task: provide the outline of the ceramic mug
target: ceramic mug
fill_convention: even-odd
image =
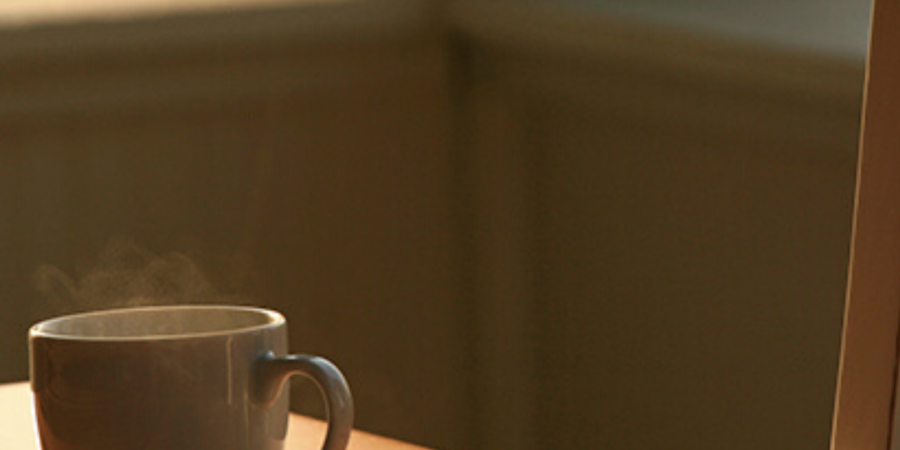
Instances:
[[[276,312],[259,308],[232,306],[165,306],[110,310],[54,318],[34,325],[29,332],[31,384],[37,430],[43,450],[282,450],[288,425],[288,387],[284,382],[295,373],[312,378],[325,396],[329,422],[323,450],[343,450],[348,442],[353,420],[353,405],[348,386],[338,369],[324,358],[301,355],[287,355],[287,333],[285,317]]]

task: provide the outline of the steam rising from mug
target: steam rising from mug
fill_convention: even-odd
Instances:
[[[111,241],[99,255],[96,266],[79,277],[73,278],[55,266],[45,265],[38,267],[35,273],[35,282],[38,292],[45,297],[53,314],[59,314],[101,309],[154,305],[196,303],[248,304],[247,300],[238,296],[222,294],[215,289],[198,266],[185,255],[180,253],[171,253],[160,256],[142,248],[128,238],[116,238]]]

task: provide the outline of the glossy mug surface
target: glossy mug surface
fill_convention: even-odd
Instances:
[[[171,306],[122,309],[67,316],[42,322],[32,327],[29,334],[33,404],[39,439],[44,450],[282,450],[288,425],[288,394],[285,380],[295,373],[308,376],[320,387],[328,406],[329,424],[324,450],[344,450],[348,441],[353,419],[353,407],[348,385],[336,367],[320,357],[287,354],[287,326],[282,314],[269,310],[234,306]]]

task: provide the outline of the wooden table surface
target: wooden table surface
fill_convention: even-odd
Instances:
[[[0,447],[4,450],[37,450],[36,435],[33,424],[30,387],[27,382],[0,385]],[[325,426],[323,422],[298,415],[291,414],[285,450],[319,450],[325,433]],[[348,450],[427,450],[421,447],[359,431],[353,431]]]

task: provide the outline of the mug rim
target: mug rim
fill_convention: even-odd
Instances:
[[[62,315],[40,321],[29,328],[29,338],[43,338],[72,341],[117,342],[143,342],[167,340],[180,340],[215,337],[223,337],[278,328],[286,323],[284,316],[277,311],[260,307],[236,305],[190,304],[180,305],[156,305],[114,308]],[[265,316],[268,320],[261,324],[223,329],[219,330],[168,334],[159,334],[135,336],[97,336],[70,334],[47,331],[43,329],[54,324],[72,320],[119,313],[161,311],[166,310],[209,310],[246,312]]]

